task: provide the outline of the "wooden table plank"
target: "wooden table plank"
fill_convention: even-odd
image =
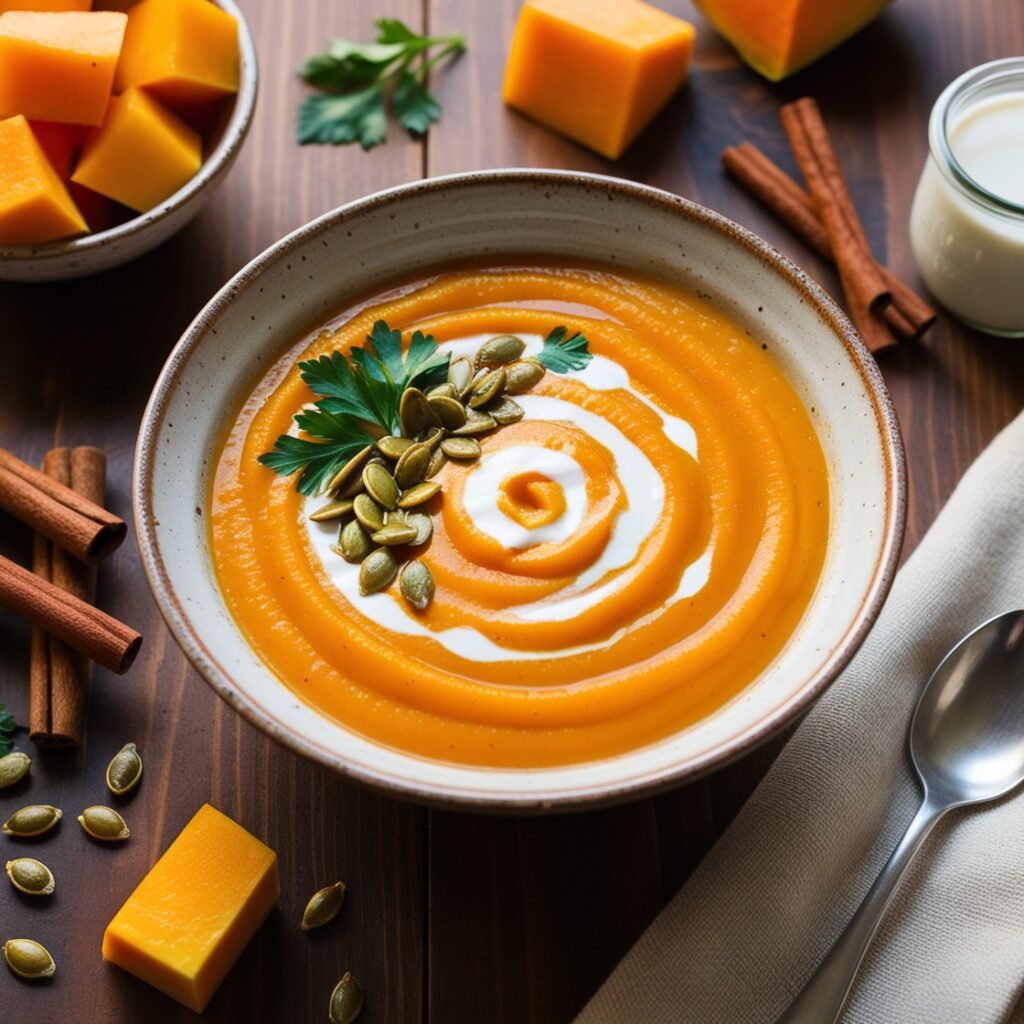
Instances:
[[[460,64],[434,82],[446,112],[427,145],[429,174],[515,165],[565,167],[638,179],[706,204],[760,233],[837,294],[833,271],[722,174],[718,162],[721,149],[748,137],[796,173],[777,115],[779,104],[808,93],[821,99],[874,248],[902,276],[917,286],[907,232],[910,203],[927,150],[926,123],[931,104],[947,82],[971,65],[1022,51],[1024,36],[1022,7],[991,0],[966,8],[952,0],[903,0],[829,59],[777,86],[764,82],[741,64],[686,0],[658,3],[699,25],[692,79],[621,161],[613,164],[499,106],[501,79],[518,1],[431,0],[431,26],[466,32],[472,45]],[[556,1022],[569,1020],[631,944],[658,907],[677,890],[761,778],[784,741],[777,740],[709,779],[634,806],[572,818],[510,821],[431,813],[429,836],[429,1019],[436,1024],[466,1020]],[[912,550],[974,456],[1024,405],[1024,346],[983,336],[943,319],[925,345],[885,354],[881,361],[907,437],[911,477],[911,502],[906,551]]]

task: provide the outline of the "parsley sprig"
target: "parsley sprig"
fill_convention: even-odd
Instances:
[[[426,87],[426,76],[432,67],[464,49],[465,41],[462,35],[432,37],[419,35],[397,19],[376,19],[377,39],[373,44],[340,39],[331,40],[326,51],[310,58],[302,68],[301,75],[310,84],[324,91],[305,100],[299,112],[298,140],[300,144],[315,143],[345,144],[358,141],[366,151],[387,139],[386,99],[390,99],[393,115],[405,129],[415,135],[422,135],[441,114],[441,105]]]
[[[589,352],[588,341],[582,333],[578,332],[569,337],[567,326],[558,326],[551,331],[544,342],[542,350],[536,357],[539,362],[552,371],[561,374],[585,369],[593,357]]]
[[[11,752],[14,747],[14,735],[18,729],[18,725],[13,716],[0,701],[0,756],[3,756]]]
[[[299,428],[313,440],[287,435],[279,436],[272,451],[259,456],[259,462],[284,476],[300,471],[298,490],[305,495],[320,493],[345,463],[383,432],[397,435],[400,430],[399,407],[402,394],[409,386],[428,387],[445,381],[450,355],[440,353],[434,337],[415,330],[407,349],[403,354],[401,333],[380,320],[375,323],[364,348],[352,347],[349,358],[338,351],[299,363],[301,378],[320,399],[293,417]]]

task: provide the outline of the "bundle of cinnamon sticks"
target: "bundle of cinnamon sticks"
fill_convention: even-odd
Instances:
[[[723,151],[722,162],[728,172],[763,204],[824,257],[834,261],[846,299],[851,319],[872,353],[889,346],[901,339],[919,338],[935,321],[936,313],[906,284],[874,259],[818,105],[812,98],[807,97],[781,107],[780,116],[796,161],[807,185],[807,191],[749,141]]]
[[[92,605],[96,565],[119,546],[128,532],[125,522],[104,508],[106,461],[101,450],[56,448],[47,455],[41,472],[0,448],[0,506],[36,530],[32,572],[0,556],[0,604],[33,622],[30,706],[30,736],[39,746],[74,746],[80,742],[90,661],[94,661],[118,673],[126,672],[141,646],[142,635]]]

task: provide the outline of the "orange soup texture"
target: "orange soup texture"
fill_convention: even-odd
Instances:
[[[224,438],[212,487],[210,520],[215,567],[226,602],[254,649],[288,688],[349,729],[414,755],[481,766],[540,767],[607,758],[666,737],[714,712],[750,684],[780,652],[809,604],[825,555],[829,515],[826,463],[808,413],[768,350],[712,306],[674,287],[607,269],[539,267],[454,271],[405,287],[347,312],[333,327],[283,355],[245,404]],[[422,614],[405,604],[396,587],[363,598],[354,582],[359,571],[328,551],[338,524],[310,524],[308,514],[321,504],[256,461],[292,423],[292,416],[313,398],[295,367],[296,361],[362,344],[378,318],[408,335],[414,328],[433,334],[443,349],[472,353],[489,336],[511,332],[529,342],[528,355],[557,324],[585,334],[595,360],[583,371],[561,375],[549,371],[531,393],[516,398],[527,411],[524,420],[482,438],[483,455],[477,462],[448,462],[437,477],[444,489],[429,505],[435,528],[429,544],[416,550],[437,581],[435,598]]]

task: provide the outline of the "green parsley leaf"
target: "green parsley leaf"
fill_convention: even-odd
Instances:
[[[344,144],[358,141],[367,150],[387,139],[386,101],[390,101],[395,118],[413,135],[422,135],[441,115],[441,106],[425,85],[427,73],[437,63],[460,52],[464,47],[463,36],[432,37],[421,36],[397,19],[381,18],[375,22],[378,32],[376,43],[361,43],[343,39],[331,40],[325,52],[309,58],[299,72],[308,83],[327,92],[306,99],[300,107],[298,137],[300,144],[315,143]],[[438,51],[432,57],[428,54],[435,47]]]
[[[18,725],[13,716],[0,701],[0,756],[4,756],[9,753],[14,749],[14,742],[13,737],[18,729]]]
[[[387,122],[382,96],[378,87],[374,85],[357,92],[340,95],[323,94],[307,97],[300,108],[298,138],[299,144],[319,143],[345,144],[358,141],[364,150],[369,150],[387,138]]]
[[[415,135],[422,135],[427,132],[431,123],[440,119],[442,109],[438,101],[412,74],[403,70],[398,80],[393,96],[393,105],[395,117],[406,130]]]
[[[588,342],[582,333],[576,332],[572,337],[568,337],[568,329],[564,326],[558,326],[551,331],[545,340],[541,353],[536,357],[544,366],[556,373],[566,373],[585,369],[593,357],[589,352]]]

